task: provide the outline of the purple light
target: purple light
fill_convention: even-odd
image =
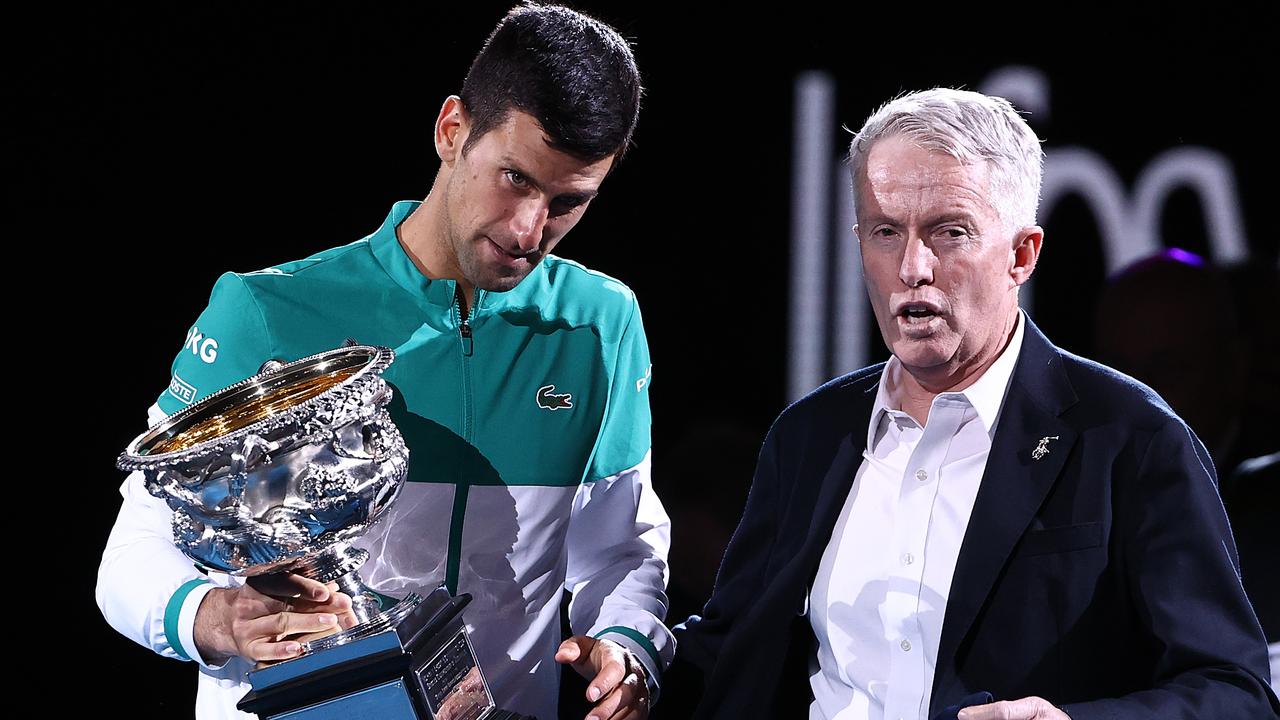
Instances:
[[[1180,248],[1169,248],[1160,253],[1158,257],[1194,267],[1203,267],[1209,264],[1207,260],[1200,256]]]

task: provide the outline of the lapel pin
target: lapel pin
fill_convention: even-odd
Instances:
[[[1053,440],[1058,440],[1060,436],[1047,436],[1040,439],[1037,445],[1031,454],[1032,458],[1035,460],[1039,460],[1049,453],[1048,447],[1048,443]]]

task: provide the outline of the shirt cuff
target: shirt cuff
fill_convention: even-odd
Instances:
[[[198,651],[194,637],[194,628],[196,615],[205,596],[216,587],[207,579],[199,578],[191,580],[179,587],[171,597],[165,613],[165,621],[164,625],[166,638],[171,647],[179,657],[196,662],[202,666],[211,669],[220,669],[226,662],[214,666],[205,661]]]
[[[660,657],[652,641],[645,635],[633,629],[620,626],[612,626],[595,633],[594,637],[598,639],[607,639],[622,646],[632,653],[646,670],[646,681],[650,695],[650,703],[656,702],[659,692],[659,679]]]

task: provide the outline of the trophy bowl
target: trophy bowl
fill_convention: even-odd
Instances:
[[[422,600],[416,593],[399,602],[372,592],[356,573],[369,554],[350,545],[378,521],[395,500],[406,477],[408,449],[386,410],[393,392],[381,375],[395,358],[390,348],[352,344],[285,364],[270,360],[259,374],[226,388],[158,423],[131,442],[116,464],[122,470],[142,472],[148,492],[165,500],[172,511],[175,545],[201,567],[243,577],[275,572],[293,572],[325,583],[334,582],[351,597],[358,626],[303,645],[310,651],[341,644],[392,628]]]

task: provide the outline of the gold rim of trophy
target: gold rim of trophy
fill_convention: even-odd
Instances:
[[[148,454],[158,454],[186,450],[208,440],[228,435],[309,400],[342,383],[360,371],[365,365],[339,368],[322,375],[272,389],[259,395],[248,402],[237,404],[224,412],[206,419],[167,438],[163,438],[148,449]]]

